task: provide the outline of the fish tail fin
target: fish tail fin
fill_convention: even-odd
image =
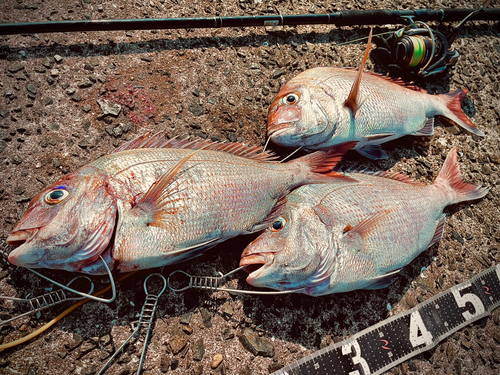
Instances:
[[[452,203],[456,203],[464,201],[473,200],[484,197],[489,192],[490,187],[478,186],[465,182],[461,177],[459,169],[457,153],[457,147],[453,147],[450,151],[447,156],[442,168],[433,185],[434,186],[447,190],[452,189],[454,198],[452,199]]]
[[[459,89],[452,92],[445,94],[440,95],[443,99],[446,105],[446,109],[442,115],[450,119],[460,126],[473,133],[479,136],[485,136],[485,134],[475,126],[461,109],[461,104],[466,95],[468,91],[467,89]]]
[[[330,177],[336,177],[348,180],[354,180],[351,178],[346,176],[342,173],[333,170],[347,152],[355,146],[357,142],[346,142],[324,151],[318,151],[294,160],[290,162],[299,164],[306,165],[307,169],[315,175],[309,183],[316,183],[328,181],[331,181]],[[325,179],[325,176],[330,178]],[[309,173],[309,177],[311,177]]]

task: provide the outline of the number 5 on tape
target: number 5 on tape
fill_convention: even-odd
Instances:
[[[483,304],[480,298],[476,295],[472,293],[466,293],[462,295],[461,291],[472,286],[472,282],[467,282],[460,285],[457,289],[452,289],[452,293],[459,307],[466,307],[467,302],[471,303],[474,308],[474,313],[472,313],[468,310],[461,313],[466,320],[469,320],[473,318],[477,315],[484,313],[485,309]]]

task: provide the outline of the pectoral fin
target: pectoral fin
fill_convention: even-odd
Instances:
[[[216,245],[221,241],[221,237],[218,237],[195,245],[169,251],[167,254],[170,256],[175,255],[179,255],[185,253],[190,252],[189,257],[194,257],[199,255],[204,251]]]
[[[377,289],[381,289],[387,287],[394,282],[397,275],[400,271],[402,269],[397,269],[397,270],[384,274],[385,275],[375,277],[369,280],[370,284],[364,287],[363,289],[373,290]]]
[[[381,143],[387,142],[390,136],[391,138],[389,139],[394,139],[394,137],[395,133],[382,133],[384,134],[380,134],[368,135],[363,138],[363,141],[360,142],[359,145],[363,145],[364,141],[370,141],[372,142],[378,140],[383,140]]]
[[[364,156],[373,159],[383,159],[387,158],[387,154],[381,149],[380,145],[398,138],[402,136],[400,134],[390,133],[367,135],[358,143],[354,149]]]
[[[148,218],[147,223],[150,226],[165,227],[169,216],[179,212],[182,208],[175,204],[183,199],[175,196],[176,192],[178,192],[178,185],[174,186],[173,182],[175,182],[182,167],[185,163],[199,151],[199,150],[186,156],[177,162],[177,164],[167,173],[158,179],[150,188],[133,209],[137,211],[141,210]]]
[[[368,144],[355,150],[358,152],[362,155],[370,159],[375,159],[373,160],[381,159],[385,159],[388,157],[385,151],[381,149],[380,145],[378,144]]]
[[[368,58],[371,45],[372,35],[373,29],[371,29],[369,37],[365,54],[362,62],[359,69],[358,74],[354,82],[349,95],[347,99],[344,104],[345,107],[349,108],[353,116],[354,117],[358,109],[360,108],[362,104],[359,99],[359,89],[363,72],[366,62]]]
[[[367,240],[372,231],[376,230],[383,222],[391,211],[392,210],[385,210],[367,218],[366,218],[354,226],[348,225],[344,228],[345,233],[342,240],[353,245],[349,248],[365,253],[370,252],[366,245],[368,241]]]

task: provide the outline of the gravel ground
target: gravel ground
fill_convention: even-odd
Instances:
[[[170,136],[190,136],[222,141],[240,141],[251,145],[264,144],[267,108],[280,87],[297,73],[316,66],[358,66],[366,46],[364,41],[340,46],[336,44],[368,35],[368,28],[338,28],[327,26],[302,26],[298,27],[99,32],[14,35],[0,38],[0,221],[0,237],[5,238],[26,209],[29,200],[47,185],[146,131],[167,131]],[[462,108],[487,136],[480,139],[456,126],[439,120],[432,138],[405,138],[387,145],[389,159],[376,163],[349,152],[346,165],[356,164],[401,172],[424,182],[433,182],[449,148],[459,146],[462,175],[471,182],[491,186],[491,191],[483,200],[450,206],[443,239],[411,263],[391,287],[378,291],[360,291],[317,298],[300,295],[253,297],[195,291],[177,295],[167,291],[161,298],[144,368],[148,374],[266,374],[397,313],[402,312],[500,262],[499,113],[500,28],[498,22],[470,22],[454,44],[462,55],[456,65],[443,74],[415,82],[432,93],[444,93],[463,87],[470,89]],[[31,341],[0,353],[0,374],[95,374],[131,331],[130,323],[136,319],[145,297],[142,285],[147,273],[138,273],[118,284],[118,299],[112,304],[89,302]],[[0,0],[0,16],[3,22],[58,20],[246,15],[324,13],[350,9],[470,8],[479,4],[456,1],[422,2],[390,0],[368,0],[331,2],[306,0],[282,1],[251,0],[227,1],[189,0],[85,1]],[[458,332],[433,349],[391,370],[390,374],[500,374],[500,309],[493,314]],[[216,275],[216,271],[228,272],[237,266],[242,249],[256,236],[245,236],[224,243],[196,260],[161,270],[165,276],[177,268],[198,275]],[[2,262],[0,273],[0,294],[21,296],[46,293],[50,285],[36,276]],[[0,329],[0,341],[6,343],[27,335],[68,307],[66,303],[34,317],[22,319]],[[137,369],[142,341],[131,344],[106,373],[126,375]],[[389,71],[381,54],[373,51],[366,69],[384,74]],[[23,305],[3,302],[0,318],[9,317]],[[104,114],[100,104],[106,101],[120,104],[119,114]],[[68,281],[74,276],[64,272],[45,272],[58,280]],[[229,285],[247,287],[243,275]],[[394,29],[390,26],[374,29],[378,32]],[[98,277],[96,289],[103,288]]]

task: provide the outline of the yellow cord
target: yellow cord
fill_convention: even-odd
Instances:
[[[63,312],[40,328],[36,330],[30,334],[19,339],[5,344],[0,345],[0,352],[5,349],[13,347],[25,342],[40,334],[49,328],[60,320],[67,315],[80,306],[86,303],[91,300],[88,298],[78,302]],[[94,296],[98,296],[102,294],[111,289],[111,284],[109,286],[92,295]],[[138,271],[133,271],[135,272],[128,273],[117,279],[117,282],[119,282]]]

